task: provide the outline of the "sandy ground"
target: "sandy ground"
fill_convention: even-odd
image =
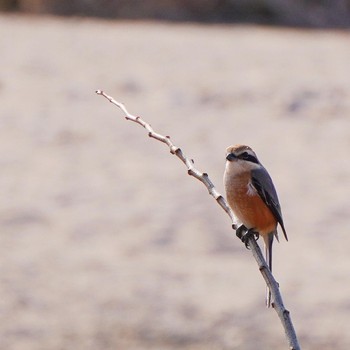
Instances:
[[[201,171],[207,171],[221,193],[225,148],[231,144],[246,143],[255,149],[274,179],[280,198],[290,242],[281,241],[274,249],[275,274],[304,349],[348,349],[350,345],[350,260],[349,256],[350,134],[350,33],[238,26],[209,26],[4,16],[0,17],[0,163],[0,350],[181,349],[287,349],[283,332],[275,311],[264,309],[265,286],[251,254],[234,236],[228,218],[199,182],[186,175],[185,167],[161,144],[149,139],[142,128],[124,120],[120,111],[93,92],[99,87],[125,103],[131,112],[141,115],[158,131],[168,135],[190,156]]]

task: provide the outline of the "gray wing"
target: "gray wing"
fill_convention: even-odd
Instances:
[[[252,170],[252,183],[256,189],[258,193],[261,198],[271,211],[282,229],[285,237],[288,242],[287,236],[282,217],[281,209],[276,191],[270,176],[264,167],[260,169],[256,169]]]

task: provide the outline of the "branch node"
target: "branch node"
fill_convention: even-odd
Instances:
[[[174,145],[175,151],[174,149],[174,154],[179,157],[179,154],[183,152],[182,151],[179,147],[175,147]]]
[[[177,155],[177,152],[179,148],[171,144],[169,146],[170,152],[171,154],[176,155]]]
[[[290,313],[289,310],[285,309],[283,312],[285,316],[289,317]]]

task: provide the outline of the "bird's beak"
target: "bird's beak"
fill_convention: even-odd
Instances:
[[[237,158],[235,154],[231,153],[227,155],[226,159],[229,161],[231,161]]]

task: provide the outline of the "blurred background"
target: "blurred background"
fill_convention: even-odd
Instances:
[[[2,0],[0,18],[0,342],[0,350],[179,349],[287,349],[282,327],[275,313],[264,306],[265,286],[252,255],[234,235],[228,218],[201,183],[187,175],[184,165],[162,144],[148,138],[142,127],[126,121],[119,110],[93,91],[101,89],[126,104],[130,112],[141,116],[159,132],[169,136],[194,162],[199,170],[207,172],[221,194],[226,149],[230,144],[243,143],[253,147],[273,178],[279,194],[289,240],[274,244],[274,273],[304,349],[346,349],[350,347],[348,327],[350,316],[349,200],[350,96],[349,64],[350,60],[350,1],[194,1],[106,1]]]

